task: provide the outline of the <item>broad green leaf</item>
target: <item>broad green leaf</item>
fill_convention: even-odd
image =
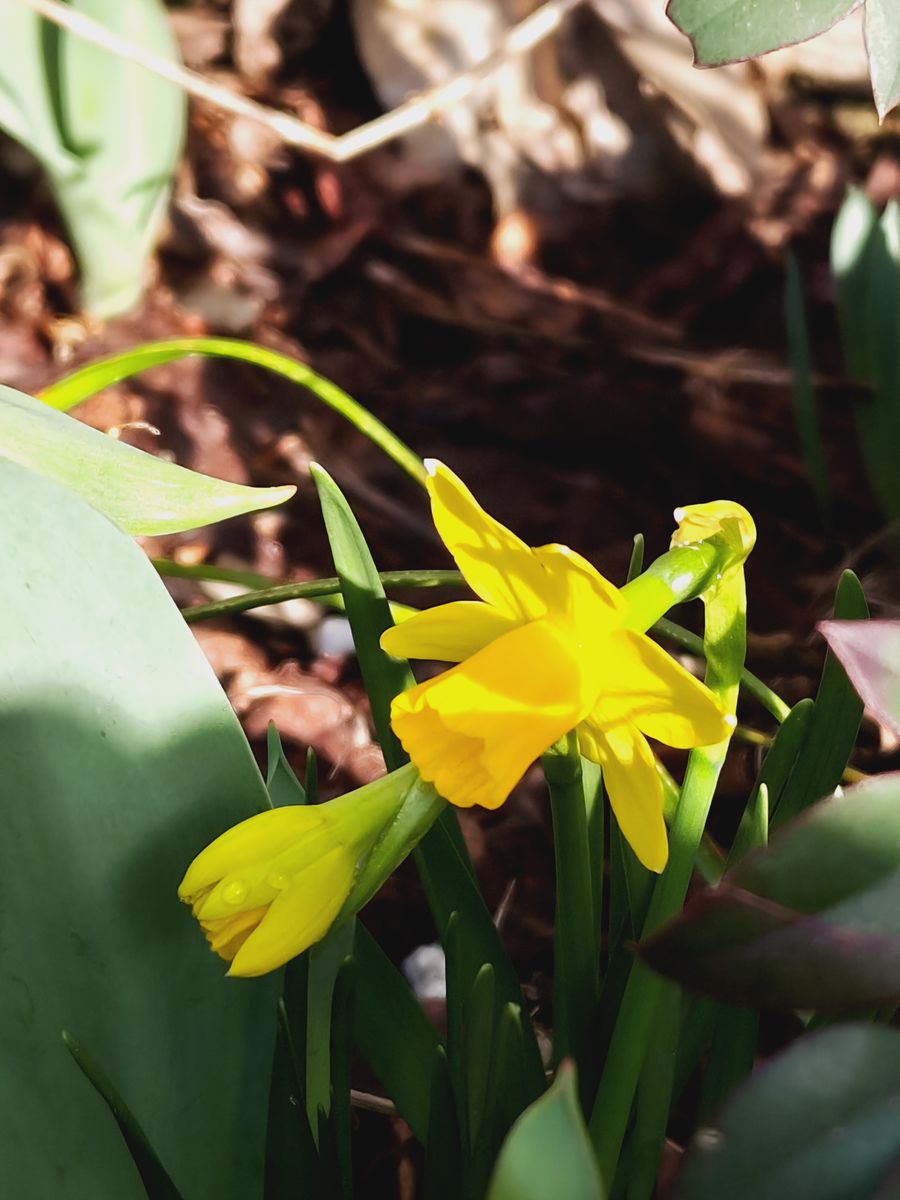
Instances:
[[[419,483],[424,484],[425,472],[422,460],[371,413],[335,384],[316,373],[304,363],[268,348],[240,340],[217,337],[195,337],[146,343],[78,369],[44,390],[39,397],[50,407],[67,410],[107,387],[146,369],[194,355],[236,360],[266,369],[309,391],[323,403],[348,421]]]
[[[0,1127],[0,1195],[40,1197],[65,1194],[66,1200],[139,1200],[144,1192],[106,1106],[76,1069],[59,1036],[71,1029],[113,1081],[185,1200],[252,1200],[261,1194],[265,1126],[278,980],[226,980],[223,963],[210,953],[189,911],[175,898],[178,881],[193,856],[224,829],[266,806],[265,790],[245,738],[221,688],[149,562],[132,540],[72,492],[7,460],[0,460],[0,546],[7,576],[0,600],[0,764],[5,799],[0,812],[3,954],[0,963],[0,1107],[13,1118]]]
[[[669,0],[667,14],[677,27],[691,39],[698,65],[707,66],[742,60],[803,41],[825,31],[856,7],[861,0],[795,0],[791,4],[780,0]]]
[[[31,397],[0,384],[0,453],[5,459],[29,468],[73,491],[133,536],[177,532],[282,503],[294,494],[295,487],[254,488],[226,482],[185,469],[111,438],[50,408]]]
[[[900,1154],[900,1033],[873,1025],[847,1024],[806,1036],[755,1073],[726,1104],[714,1126],[700,1129],[688,1153],[675,1192],[677,1200],[847,1200],[885,1200],[896,1195],[896,1172]]]
[[[818,628],[839,660],[860,697],[874,717],[883,725],[894,733],[900,736],[900,621],[890,620],[848,621],[820,621]]]
[[[603,1200],[605,1193],[579,1105],[574,1067],[565,1064],[560,1069],[551,1088],[525,1111],[512,1128],[501,1150],[488,1194],[488,1200],[594,1200]]]
[[[900,102],[900,23],[895,0],[866,0],[865,17],[865,39],[877,111],[881,120]]]
[[[640,946],[642,956],[652,967],[690,988],[735,1004],[820,1010],[858,1010],[900,1000],[900,773],[876,777],[814,806],[772,839],[767,848],[748,855],[714,887],[694,894],[681,914]]]
[[[100,317],[111,316],[134,305],[143,290],[146,260],[160,229],[183,138],[186,108],[182,91],[124,57],[99,48],[42,19],[16,0],[3,0],[4,53],[0,67],[0,123],[40,159],[71,235],[81,269],[85,306]],[[161,0],[72,0],[72,7],[151,52],[177,63],[177,50]]]

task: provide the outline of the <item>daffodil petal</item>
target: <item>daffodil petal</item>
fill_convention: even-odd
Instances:
[[[662,872],[668,859],[668,839],[663,813],[663,790],[653,755],[645,739],[637,730],[623,727],[610,731],[600,730],[589,721],[578,727],[579,746],[583,754],[601,766],[607,795],[621,832],[642,864],[651,871]]]
[[[733,725],[733,719],[725,713],[709,689],[642,633],[623,630],[603,640],[597,665],[602,691],[590,714],[591,723],[604,730],[631,723],[646,734],[670,746],[684,748],[714,744],[727,737]]]
[[[595,634],[610,627],[621,626],[627,613],[627,607],[619,589],[599,573],[588,560],[567,546],[556,543],[537,548],[532,552],[547,574],[547,594],[552,600],[552,607],[556,613],[581,630],[592,630]]]
[[[521,621],[544,616],[548,607],[548,577],[533,551],[515,534],[484,511],[461,480],[446,465],[428,459],[429,476],[426,483],[431,500],[433,518],[438,534],[452,555],[471,588],[482,599],[511,619]]]
[[[354,877],[356,863],[354,854],[343,847],[337,847],[314,862],[273,901],[257,926],[241,944],[234,957],[228,975],[252,977],[272,971],[302,952],[324,936],[338,914],[347,896]]]
[[[226,875],[252,866],[279,854],[285,847],[323,824],[323,819],[314,806],[295,805],[276,808],[259,813],[225,831],[198,854],[188,868],[178,890],[179,898],[185,901],[210,888]]]
[[[231,961],[240,947],[268,910],[268,905],[240,912],[225,918],[199,922],[212,950],[226,961]]]
[[[433,659],[450,662],[459,662],[473,655],[492,641],[516,627],[516,621],[487,604],[473,601],[456,601],[420,612],[385,631],[381,638],[381,646],[386,652],[399,658]]]
[[[420,773],[451,803],[466,807],[476,804],[493,809],[501,805],[531,763],[558,738],[575,726],[588,710],[594,693],[585,693],[585,679],[577,648],[551,620],[540,620],[523,625],[504,635],[455,668],[396,697],[392,706],[392,727]]]

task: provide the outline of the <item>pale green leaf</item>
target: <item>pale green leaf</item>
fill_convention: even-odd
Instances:
[[[856,7],[861,0],[710,0],[670,0],[666,13],[677,27],[691,38],[698,65],[706,66],[747,59],[787,45],[798,43],[825,31]]]
[[[0,69],[0,126],[32,151],[46,170],[54,196],[67,224],[80,265],[86,308],[100,316],[111,316],[134,305],[143,289],[146,259],[159,232],[169,194],[169,183],[180,153],[185,125],[185,100],[180,89],[124,57],[99,48],[37,16],[18,0],[0,0],[4,41]],[[177,62],[177,50],[161,0],[71,0],[71,6],[118,34],[156,54]]]
[[[11,388],[0,386],[0,455],[68,487],[134,536],[174,532],[205,525],[283,502],[295,494],[295,487],[254,488],[222,481],[182,468],[107,436]]]
[[[592,1200],[603,1200],[605,1193],[579,1105],[574,1067],[563,1065],[550,1089],[530,1106],[515,1123],[502,1147],[488,1194],[488,1200]]]
[[[60,1031],[72,1029],[112,1080],[180,1193],[189,1199],[249,1200],[262,1194],[263,1152],[278,979],[228,981],[188,910],[176,898],[177,883],[193,856],[224,829],[267,805],[266,792],[250,751],[226,697],[151,565],[130,538],[68,490],[7,460],[0,460],[0,547],[6,575],[0,598],[0,875],[2,879],[0,1001],[0,1195],[27,1198],[147,1200],[137,1173],[109,1110],[66,1052]]]
[[[866,0],[865,17],[865,38],[873,89],[877,110],[881,121],[900,101],[900,16],[896,0]]]

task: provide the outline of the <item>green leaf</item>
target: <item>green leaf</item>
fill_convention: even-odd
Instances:
[[[642,957],[655,969],[697,991],[735,1004],[834,1011],[859,1010],[900,1000],[900,774],[893,773],[870,780],[813,807],[774,838],[767,848],[748,855],[714,887],[694,894],[681,914],[640,946]]]
[[[240,340],[217,337],[195,337],[145,343],[123,353],[95,361],[65,376],[42,392],[40,398],[50,407],[67,410],[107,387],[146,369],[195,355],[236,360],[266,369],[309,391],[323,403],[348,421],[421,485],[425,480],[425,470],[421,459],[369,411],[333,383],[316,373],[304,363],[268,348]]]
[[[446,1066],[436,1031],[427,1018],[406,981],[362,924],[357,921],[353,956],[357,964],[356,1003],[354,1011],[354,1037],[357,1047],[422,1145],[429,1145],[429,1125],[435,1087],[442,1084],[447,1091],[440,1104],[445,1113],[452,1109]]]
[[[804,740],[787,783],[779,798],[769,795],[774,829],[815,801],[828,794],[839,784],[855,743],[863,711],[863,706],[837,658],[829,651],[826,657],[812,715],[808,720]],[[834,613],[836,618],[862,621],[868,617],[868,607],[859,580],[852,571],[844,571],[835,594]]]
[[[821,621],[817,627],[840,662],[861,699],[877,721],[900,737],[900,621],[888,620],[850,621]]]
[[[170,1177],[134,1116],[110,1079],[84,1048],[65,1030],[62,1035],[65,1045],[83,1073],[106,1103],[117,1124],[147,1193],[148,1200],[183,1200]]]
[[[5,459],[29,468],[73,491],[133,536],[178,532],[283,503],[297,490],[293,487],[252,488],[219,480],[182,468],[109,437],[72,418],[56,412],[31,397],[0,384],[0,451]]]
[[[285,755],[282,743],[276,726],[270,722],[267,731],[267,764],[266,785],[271,805],[277,807],[288,805],[302,805],[307,803],[307,792],[294,773]]]
[[[888,112],[900,102],[900,22],[894,0],[866,0],[865,15],[865,38],[874,95],[879,118],[883,121]]]
[[[701,1129],[688,1153],[676,1190],[678,1200],[859,1200],[871,1200],[896,1195],[896,1187],[882,1188],[895,1174],[900,1154],[900,1124],[896,1116],[900,1100],[900,1033],[873,1025],[847,1024],[806,1036],[754,1074],[725,1106],[715,1126]]]
[[[878,224],[878,212],[862,189],[850,186],[833,226],[830,249],[831,270],[836,282],[842,343],[847,372],[854,380],[866,380],[870,375],[871,352],[871,334],[868,317],[869,263],[873,237]]]
[[[812,351],[809,335],[801,272],[796,258],[789,250],[785,257],[785,281],[784,302],[789,361],[792,375],[792,395],[795,421],[805,464],[821,513],[827,517],[829,510],[828,474],[823,450],[818,403],[812,379]]]
[[[587,1200],[603,1200],[605,1193],[579,1106],[574,1066],[562,1065],[550,1089],[524,1112],[512,1128],[501,1150],[488,1194],[488,1200]]]
[[[328,474],[317,464],[311,464],[310,469],[318,494],[348,619],[351,625],[358,659],[370,704],[377,736],[389,768],[394,769],[407,760],[390,726],[390,707],[393,697],[415,683],[407,664],[393,658],[381,649],[379,642],[382,633],[393,624],[384,590],[356,519],[342,494]]]
[[[698,66],[709,66],[742,60],[809,39],[829,28],[855,8],[861,0],[800,0],[787,4],[782,0],[669,0],[667,14],[676,26],[692,40]]]
[[[138,1200],[144,1193],[103,1102],[73,1067],[59,1037],[61,1028],[74,1029],[123,1095],[179,1191],[187,1197],[245,1200],[261,1191],[265,1126],[278,980],[226,981],[223,963],[209,952],[189,911],[176,900],[176,886],[191,858],[224,829],[266,806],[266,793],[245,738],[223,692],[149,562],[133,541],[70,491],[9,461],[0,460],[0,549],[7,574],[0,600],[0,759],[6,799],[0,814],[3,955],[0,964],[0,1108],[16,1117],[0,1129],[0,1195],[57,1196],[64,1178],[66,1200]]]
[[[182,90],[124,57],[97,47],[45,21],[21,4],[4,5],[4,52],[0,68],[0,123],[40,159],[70,231],[81,269],[85,306],[103,318],[131,308],[143,290],[146,259],[164,221],[171,177],[180,155],[187,110]],[[73,0],[72,7],[140,46],[175,63],[179,58],[163,5],[157,0]]]

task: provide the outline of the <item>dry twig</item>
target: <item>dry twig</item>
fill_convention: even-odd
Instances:
[[[527,53],[555,32],[569,12],[584,0],[548,0],[508,31],[497,48],[482,61],[446,83],[411,98],[393,110],[338,137],[306,123],[293,116],[255,102],[208,80],[202,75],[138,45],[59,0],[19,0],[37,14],[90,43],[134,63],[181,88],[186,93],[239,116],[257,121],[276,133],[285,143],[333,162],[344,163],[431,122],[442,111],[470,95],[478,83],[516,56]]]

